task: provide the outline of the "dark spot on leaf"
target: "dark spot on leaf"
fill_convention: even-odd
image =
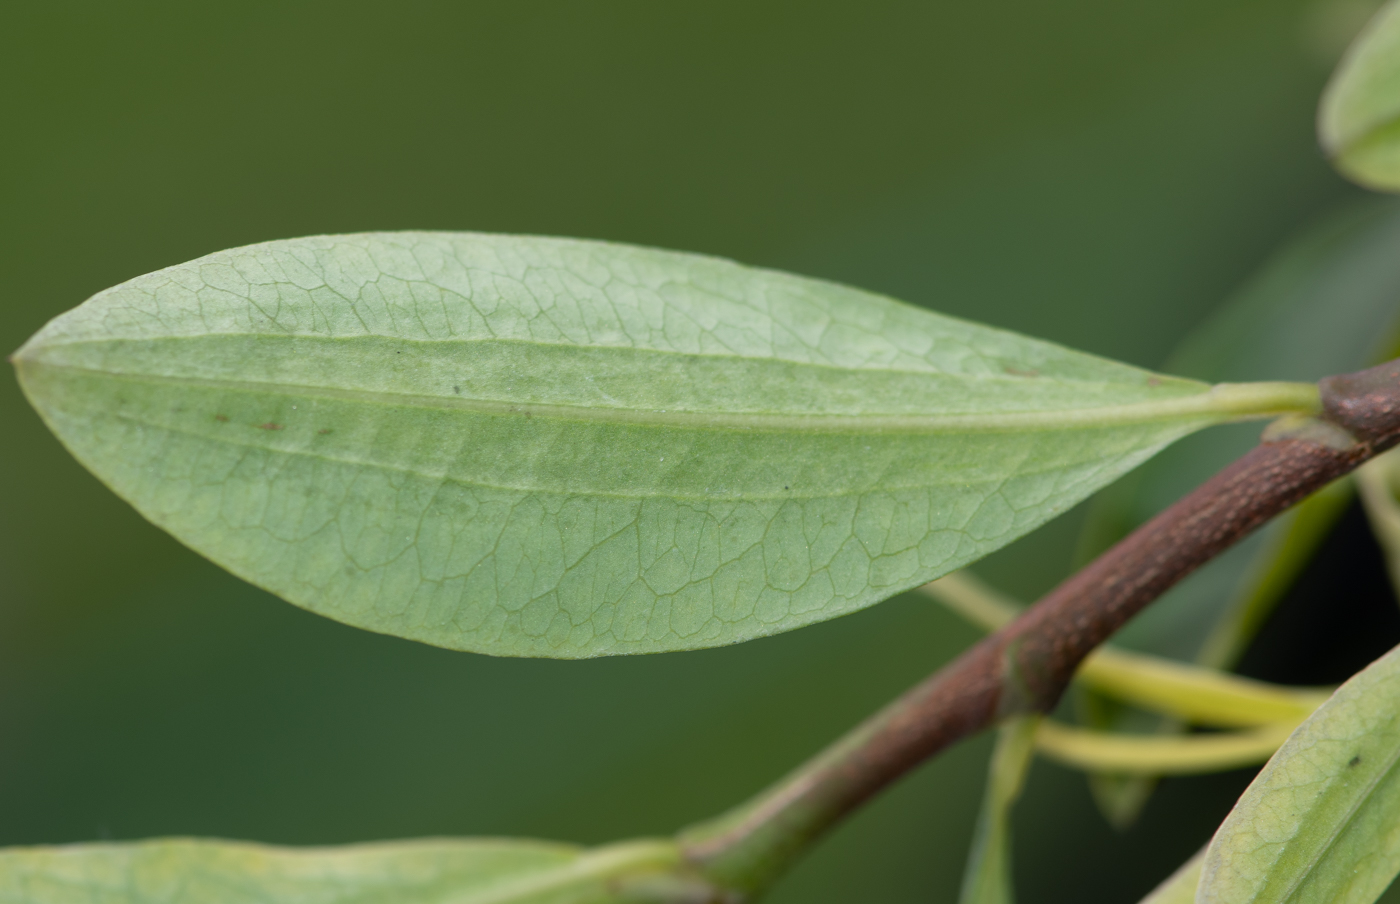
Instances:
[[[1362,759],[1360,755],[1355,755],[1348,763],[1348,767],[1354,767],[1361,763]]]
[[[789,486],[785,485],[784,488],[784,490],[789,490],[790,488]]]
[[[1161,385],[1161,381],[1159,377],[1152,376],[1147,379],[1147,385],[1150,387],[1155,387]]]
[[[278,431],[284,429],[285,426],[270,422],[258,426],[261,429],[272,431]]]
[[[459,385],[454,385],[453,390],[455,394],[460,394],[461,390]]]
[[[1039,371],[1032,369],[1020,369],[1006,365],[1003,370],[1010,375],[1024,377],[1035,377],[1039,376]]]
[[[332,432],[330,428],[323,428],[317,431],[319,435],[324,435],[328,434]]]
[[[229,419],[228,416],[222,414],[218,414],[214,416],[216,420],[222,423],[226,423]]]

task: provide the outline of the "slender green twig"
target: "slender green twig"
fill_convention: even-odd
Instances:
[[[1201,725],[1220,726],[1255,726],[1286,722],[1294,724],[1313,712],[1330,694],[1330,689],[1299,688],[1276,685],[1147,654],[1126,651],[1104,645],[1085,658],[1075,675],[1076,681],[1122,701]],[[970,575],[958,572],[918,589],[933,596],[985,629],[996,630],[1011,622],[1023,609]]]
[[[1180,736],[1128,735],[1077,728],[1046,720],[1038,728],[1035,739],[1036,751],[1073,768],[1132,774],[1188,774],[1218,771],[1263,763],[1283,743],[1302,720],[1298,719],[1239,731]]]
[[[1034,740],[1041,717],[1036,714],[1011,718],[1000,726],[988,772],[988,778],[981,809],[974,831],[968,862],[959,898],[959,904],[1003,904],[1014,899],[1011,866],[1011,840],[1010,821],[1011,811],[1023,788],[1034,755]]]

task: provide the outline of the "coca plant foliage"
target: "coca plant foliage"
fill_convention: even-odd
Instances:
[[[353,625],[464,651],[568,658],[692,649],[748,640],[849,613],[951,572],[1025,534],[1190,432],[1232,419],[1317,413],[1317,388],[1304,383],[1217,384],[1167,377],[833,284],[687,254],[584,241],[459,233],[375,233],[294,239],[226,251],[125,282],[51,322],[13,357],[26,394],[72,454],[148,518],[225,568],[303,607]],[[1171,737],[1199,716],[1202,688],[1231,704],[1231,722],[1283,743],[1205,848],[1148,896],[1152,903],[1367,902],[1382,894],[1400,868],[1400,648],[1379,659],[1319,705],[1317,695],[1231,679],[1203,666],[1227,666],[1298,568],[1335,516],[1334,505],[1283,526],[1249,572],[1236,562],[1237,605],[1208,632],[1197,667],[1104,651],[1094,689],[1175,717],[1147,737],[1068,729],[1029,715],[1003,725],[963,892],[964,904],[1010,904],[1010,813],[1035,750],[1071,736],[1088,769],[1102,769],[1111,748],[1128,774],[1108,812],[1135,813],[1170,748],[1200,757],[1217,737]],[[649,839],[594,848],[528,840],[442,839],[302,850],[187,838],[0,851],[0,904],[453,901],[463,904],[733,904],[744,899],[672,839]],[[1366,348],[1394,327],[1387,287],[1400,271],[1384,229],[1361,224],[1290,256],[1177,361],[1185,371],[1226,380],[1281,336],[1260,334],[1337,296]],[[1341,171],[1369,187],[1400,189],[1400,0],[1390,0],[1352,48],[1328,88],[1318,120],[1321,141]],[[1357,481],[1400,584],[1400,464],[1377,459]],[[1168,479],[1169,463],[1100,503],[1094,542],[1119,536]],[[1327,362],[1357,345],[1330,307],[1299,347]],[[963,581],[964,610],[1009,617],[1004,603]]]
[[[158,525],[231,571],[297,604],[351,624],[452,648],[504,655],[571,658],[700,648],[751,639],[852,612],[965,565],[1042,524],[1179,437],[1216,421],[1295,407],[1298,401],[1167,377],[833,284],[692,255],[585,241],[455,233],[380,233],[280,241],[227,251],[125,282],[51,322],[15,356],[24,390],[60,439],[94,473]]]

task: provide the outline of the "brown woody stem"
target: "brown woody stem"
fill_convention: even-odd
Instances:
[[[1320,418],[1286,418],[1268,427],[1259,445],[1055,588],[1021,616],[885,707],[805,765],[738,809],[681,833],[684,854],[712,880],[746,898],[764,888],[829,827],[930,756],[1012,714],[1053,709],[1081,661],[1116,630],[1181,579],[1274,516],[1400,440],[1400,364],[1399,360],[1355,374],[1328,378],[1319,383],[1324,411]]]

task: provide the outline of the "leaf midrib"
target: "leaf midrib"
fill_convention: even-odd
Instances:
[[[1234,406],[1236,391],[1252,384],[1223,384],[1194,395],[1163,400],[1075,409],[1001,412],[990,414],[904,415],[790,415],[767,413],[685,411],[512,403],[503,401],[362,390],[268,381],[247,381],[125,373],[61,364],[19,359],[21,367],[38,367],[153,385],[194,386],[215,390],[329,399],[382,406],[401,406],[476,413],[491,416],[539,417],[548,419],[699,430],[731,431],[853,433],[944,433],[1007,432],[1119,426],[1177,420],[1223,421],[1235,418],[1261,417],[1304,411],[1301,406],[1276,399],[1272,405]]]
[[[563,889],[582,880],[605,880],[623,873],[628,870],[665,869],[674,865],[678,859],[673,846],[665,842],[636,842],[584,853],[571,863],[550,868],[539,875],[510,879],[492,888],[469,891],[462,896],[452,895],[447,900],[460,904],[508,904],[524,895],[535,895],[553,890]]]
[[[109,336],[93,339],[75,339],[46,343],[38,349],[102,346],[125,342],[151,344],[222,338],[242,340],[328,343],[352,343],[373,340],[429,347],[450,346],[465,349],[475,345],[571,351],[612,352],[644,357],[698,359],[709,361],[732,361],[747,364],[776,363],[812,371],[822,371],[846,375],[892,375],[922,379],[1022,387],[1034,382],[1087,389],[1151,385],[1154,379],[1175,384],[1182,388],[1196,387],[1198,392],[1206,391],[1209,384],[1185,377],[1157,375],[1105,359],[1098,359],[1097,363],[1116,367],[1140,379],[1139,383],[1124,379],[1087,378],[1065,374],[1045,375],[1036,370],[1023,373],[1004,372],[965,373],[942,370],[930,364],[922,368],[893,366],[843,365],[829,361],[805,360],[774,354],[744,354],[733,351],[722,353],[656,348],[631,345],[580,345],[575,342],[555,342],[505,337],[430,339],[374,333],[355,335],[328,335],[313,333],[282,333],[270,334],[211,331],[197,334],[152,336]],[[32,360],[53,366],[61,364],[29,356],[27,345],[13,356],[15,361]],[[987,351],[975,351],[980,358],[1001,361],[1001,356]],[[78,368],[82,365],[61,365]]]
[[[697,503],[791,500],[835,499],[870,495],[872,488],[808,493],[789,491],[768,494],[746,489],[740,494],[698,494],[679,491],[626,493],[594,489],[582,490],[562,490],[544,487],[505,484],[464,478],[445,471],[438,473],[410,468],[384,462],[338,456],[305,449],[288,449],[219,437],[125,415],[117,414],[112,417],[146,428],[192,437],[209,442],[282,455],[315,458],[331,463],[384,470],[434,481],[455,483],[460,485],[506,492],[637,500],[657,498]],[[922,490],[934,486],[968,486],[963,480],[943,483],[915,483],[905,484],[881,483],[880,491]],[[1019,472],[1023,477],[1062,471],[1061,465],[1049,465],[1042,469],[1026,469]],[[1005,481],[994,481],[1000,485]]]

